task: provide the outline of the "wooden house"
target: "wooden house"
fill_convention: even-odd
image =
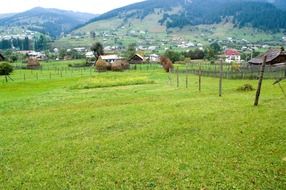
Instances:
[[[269,65],[282,65],[286,64],[286,53],[283,48],[279,49],[270,49],[265,53],[259,56],[252,59],[248,62],[251,65],[261,65],[263,63],[265,55],[266,56],[267,56],[266,64]]]
[[[130,64],[142,64],[144,61],[144,57],[139,54],[136,54],[130,58],[129,61]]]
[[[117,55],[102,55],[98,58],[105,61],[111,64],[119,60],[122,60],[123,58]]]

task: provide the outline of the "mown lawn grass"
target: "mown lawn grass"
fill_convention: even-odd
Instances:
[[[119,81],[110,78],[111,73],[100,73],[93,76],[89,76],[50,80],[12,82],[0,85],[0,189],[285,189],[286,185],[286,129],[285,122],[286,106],[285,99],[279,88],[273,85],[271,80],[264,81],[260,107],[252,107],[255,92],[240,92],[236,89],[247,82],[256,87],[257,81],[224,80],[223,98],[218,97],[218,79],[202,77],[202,93],[197,91],[197,76],[190,76],[190,85],[188,89],[184,88],[184,80],[182,76],[180,87],[170,86],[167,75],[160,71],[131,71],[113,74],[120,78],[142,77],[146,80],[155,81],[151,84],[131,85],[117,85],[113,87],[82,89],[78,90],[72,88],[75,84],[87,82],[92,79],[101,81],[103,79],[112,84]]]

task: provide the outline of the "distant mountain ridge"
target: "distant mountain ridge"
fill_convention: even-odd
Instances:
[[[142,20],[147,16],[154,13],[155,9],[160,9],[164,13],[158,24],[164,25],[168,28],[181,28],[189,25],[212,24],[220,23],[226,20],[234,23],[236,27],[242,27],[249,26],[263,30],[278,31],[286,28],[286,0],[147,0],[142,2],[137,3],[113,10],[90,20],[90,21],[82,26],[86,26],[85,25],[114,18],[129,20],[133,18]],[[171,13],[174,8],[179,8],[179,11]]]
[[[27,11],[2,18],[0,18],[0,26],[5,27],[21,27],[26,28],[33,31],[37,31],[43,33],[48,34],[51,36],[56,37],[60,35],[61,33],[70,31],[71,29],[88,21],[92,18],[96,17],[95,14],[76,12],[57,9],[49,9],[40,7],[36,7]]]

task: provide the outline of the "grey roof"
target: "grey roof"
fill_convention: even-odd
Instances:
[[[284,51],[281,49],[269,49],[267,52],[261,55],[250,60],[249,63],[256,64],[262,64],[264,60],[264,57],[267,56],[266,63],[270,62],[277,58],[278,56],[282,55],[286,55]]]

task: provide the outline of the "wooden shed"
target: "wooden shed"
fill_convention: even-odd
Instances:
[[[269,65],[277,65],[286,64],[286,53],[283,48],[279,49],[270,49],[265,53],[261,55],[250,60],[248,63],[252,65],[261,65],[263,62],[265,56],[267,56],[266,64]]]
[[[144,61],[144,57],[139,54],[135,54],[134,56],[129,59],[129,63],[132,64],[142,64]]]

